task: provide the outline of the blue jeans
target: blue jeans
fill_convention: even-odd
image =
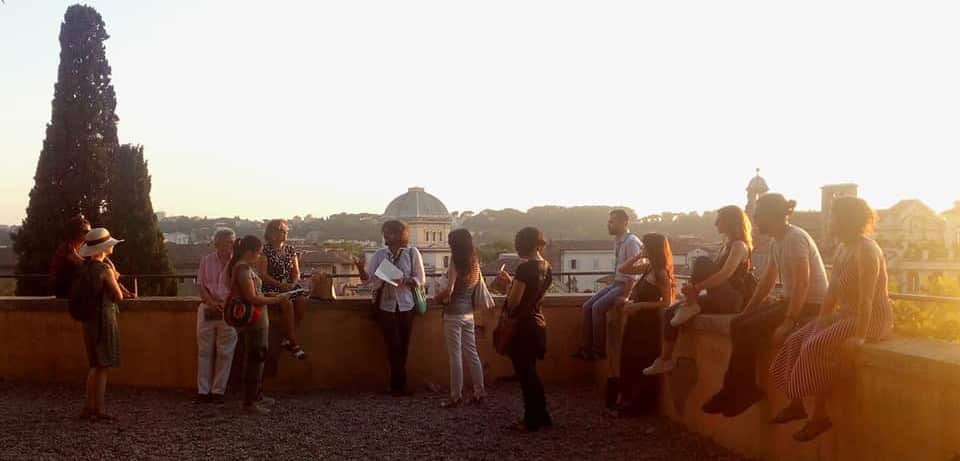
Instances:
[[[616,299],[625,295],[625,283],[616,281],[614,284],[599,291],[583,305],[583,327],[582,346],[583,350],[600,355],[605,353],[606,337],[606,314],[615,305]]]

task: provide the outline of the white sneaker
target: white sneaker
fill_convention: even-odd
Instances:
[[[690,305],[684,305],[679,308],[670,322],[671,326],[678,327],[682,325],[700,313],[702,308],[697,304]]]
[[[665,361],[660,358],[657,358],[652,365],[644,369],[642,373],[646,376],[653,376],[663,374],[672,371],[675,365],[673,360],[667,360]]]

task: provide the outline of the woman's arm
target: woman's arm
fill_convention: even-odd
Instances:
[[[102,272],[101,279],[103,283],[105,293],[115,302],[118,302],[122,300],[124,295],[117,279],[117,273],[109,264],[107,269]]]
[[[643,274],[648,269],[649,265],[636,265],[637,261],[643,258],[643,254],[642,252],[624,262],[618,269],[621,273],[631,275],[636,275]]]
[[[745,243],[741,241],[736,241],[731,244],[728,256],[725,261],[723,266],[715,273],[707,279],[693,285],[697,292],[719,286],[728,280],[734,273],[739,265],[748,257],[749,253],[748,249]]]
[[[256,266],[256,270],[263,282],[265,284],[270,287],[282,290],[286,290],[285,284],[277,280],[270,275],[267,268],[268,265],[265,257],[260,257],[257,261]]]
[[[409,249],[412,253],[413,266],[411,269],[411,277],[405,281],[412,287],[420,287],[424,286],[426,277],[421,254],[419,252],[416,248]]]
[[[859,281],[857,289],[856,316],[854,331],[854,338],[863,341],[866,337],[868,328],[871,318],[877,285],[880,274],[880,259],[882,255],[876,246],[872,244],[861,244],[857,251],[857,266]]]
[[[509,293],[507,299],[507,304],[508,308],[514,308],[518,306],[521,302],[524,293],[526,288],[526,283],[522,281],[514,279],[511,283]]]
[[[447,303],[450,301],[450,297],[454,290],[457,277],[457,271],[451,263],[446,274],[447,280],[446,285],[441,288],[439,292],[435,295],[435,299],[439,300],[443,303]]]
[[[295,252],[291,261],[292,266],[291,271],[291,278],[293,284],[298,284],[301,279],[301,273],[299,263],[299,257]]]
[[[251,269],[246,266],[237,270],[237,272],[234,276],[237,285],[240,289],[240,293],[243,299],[250,304],[259,305],[279,304],[284,297],[278,296],[263,296],[257,294],[253,281],[249,273]]]
[[[750,299],[744,307],[742,313],[748,312],[764,301],[770,293],[775,285],[777,280],[777,264],[775,260],[771,260],[765,265],[767,266],[756,287]]]

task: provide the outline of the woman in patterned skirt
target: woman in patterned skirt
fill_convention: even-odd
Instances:
[[[802,429],[793,436],[795,440],[803,442],[812,440],[832,428],[832,422],[826,412],[826,400],[832,388],[842,360],[847,361],[865,342],[881,340],[892,332],[892,313],[888,293],[886,264],[881,250],[875,241],[869,238],[875,219],[875,214],[863,199],[852,197],[840,197],[834,203],[831,215],[831,232],[841,243],[836,256],[828,293],[817,319],[792,334],[778,352],[771,366],[772,382],[791,398],[791,403],[776,416],[773,422],[779,424],[808,418],[801,398],[814,396],[815,402],[812,414]]]
[[[263,281],[263,291],[266,296],[276,296],[282,293],[299,288],[300,272],[298,253],[286,243],[289,228],[285,220],[277,219],[268,222],[265,233],[265,243],[262,250],[262,257],[258,262],[257,271]],[[280,344],[282,348],[290,352],[296,359],[303,360],[307,358],[307,354],[297,340],[296,331],[305,316],[306,298],[302,296],[295,296],[291,298],[283,297],[280,303],[282,329],[284,336]]]

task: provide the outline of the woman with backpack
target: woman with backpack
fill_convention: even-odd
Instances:
[[[732,314],[739,313],[750,298],[755,285],[751,271],[752,233],[750,221],[744,211],[738,207],[731,205],[718,210],[715,225],[725,240],[716,261],[706,257],[697,257],[692,266],[690,283],[682,288],[683,299],[665,311],[663,330],[664,343],[661,354],[643,373],[649,376],[670,372],[674,366],[672,355],[679,333],[679,328],[700,313],[713,314]]]
[[[455,407],[463,403],[463,353],[469,365],[474,392],[470,403],[480,403],[485,397],[483,370],[476,343],[474,311],[475,292],[483,281],[476,250],[470,232],[465,229],[457,229],[449,234],[448,241],[452,256],[447,275],[447,285],[435,296],[443,305],[443,320],[450,370],[450,398],[440,405],[445,408]]]
[[[105,393],[109,369],[119,366],[120,350],[118,324],[118,308],[117,303],[123,299],[123,291],[118,281],[119,275],[107,258],[113,251],[113,247],[122,241],[113,238],[105,227],[89,230],[84,239],[84,244],[78,249],[78,254],[84,261],[70,290],[69,299],[71,315],[82,321],[83,338],[90,369],[86,380],[85,403],[80,416],[81,420],[117,420],[114,416],[106,414],[104,408]]]
[[[233,254],[227,266],[230,283],[230,294],[224,314],[225,321],[239,330],[243,337],[241,353],[243,370],[241,375],[244,386],[243,412],[263,416],[271,412],[266,406],[270,401],[262,396],[261,390],[264,365],[267,356],[269,319],[267,306],[279,303],[287,298],[280,296],[264,296],[262,290],[262,280],[255,269],[263,249],[263,244],[257,236],[247,235],[235,243]]]

